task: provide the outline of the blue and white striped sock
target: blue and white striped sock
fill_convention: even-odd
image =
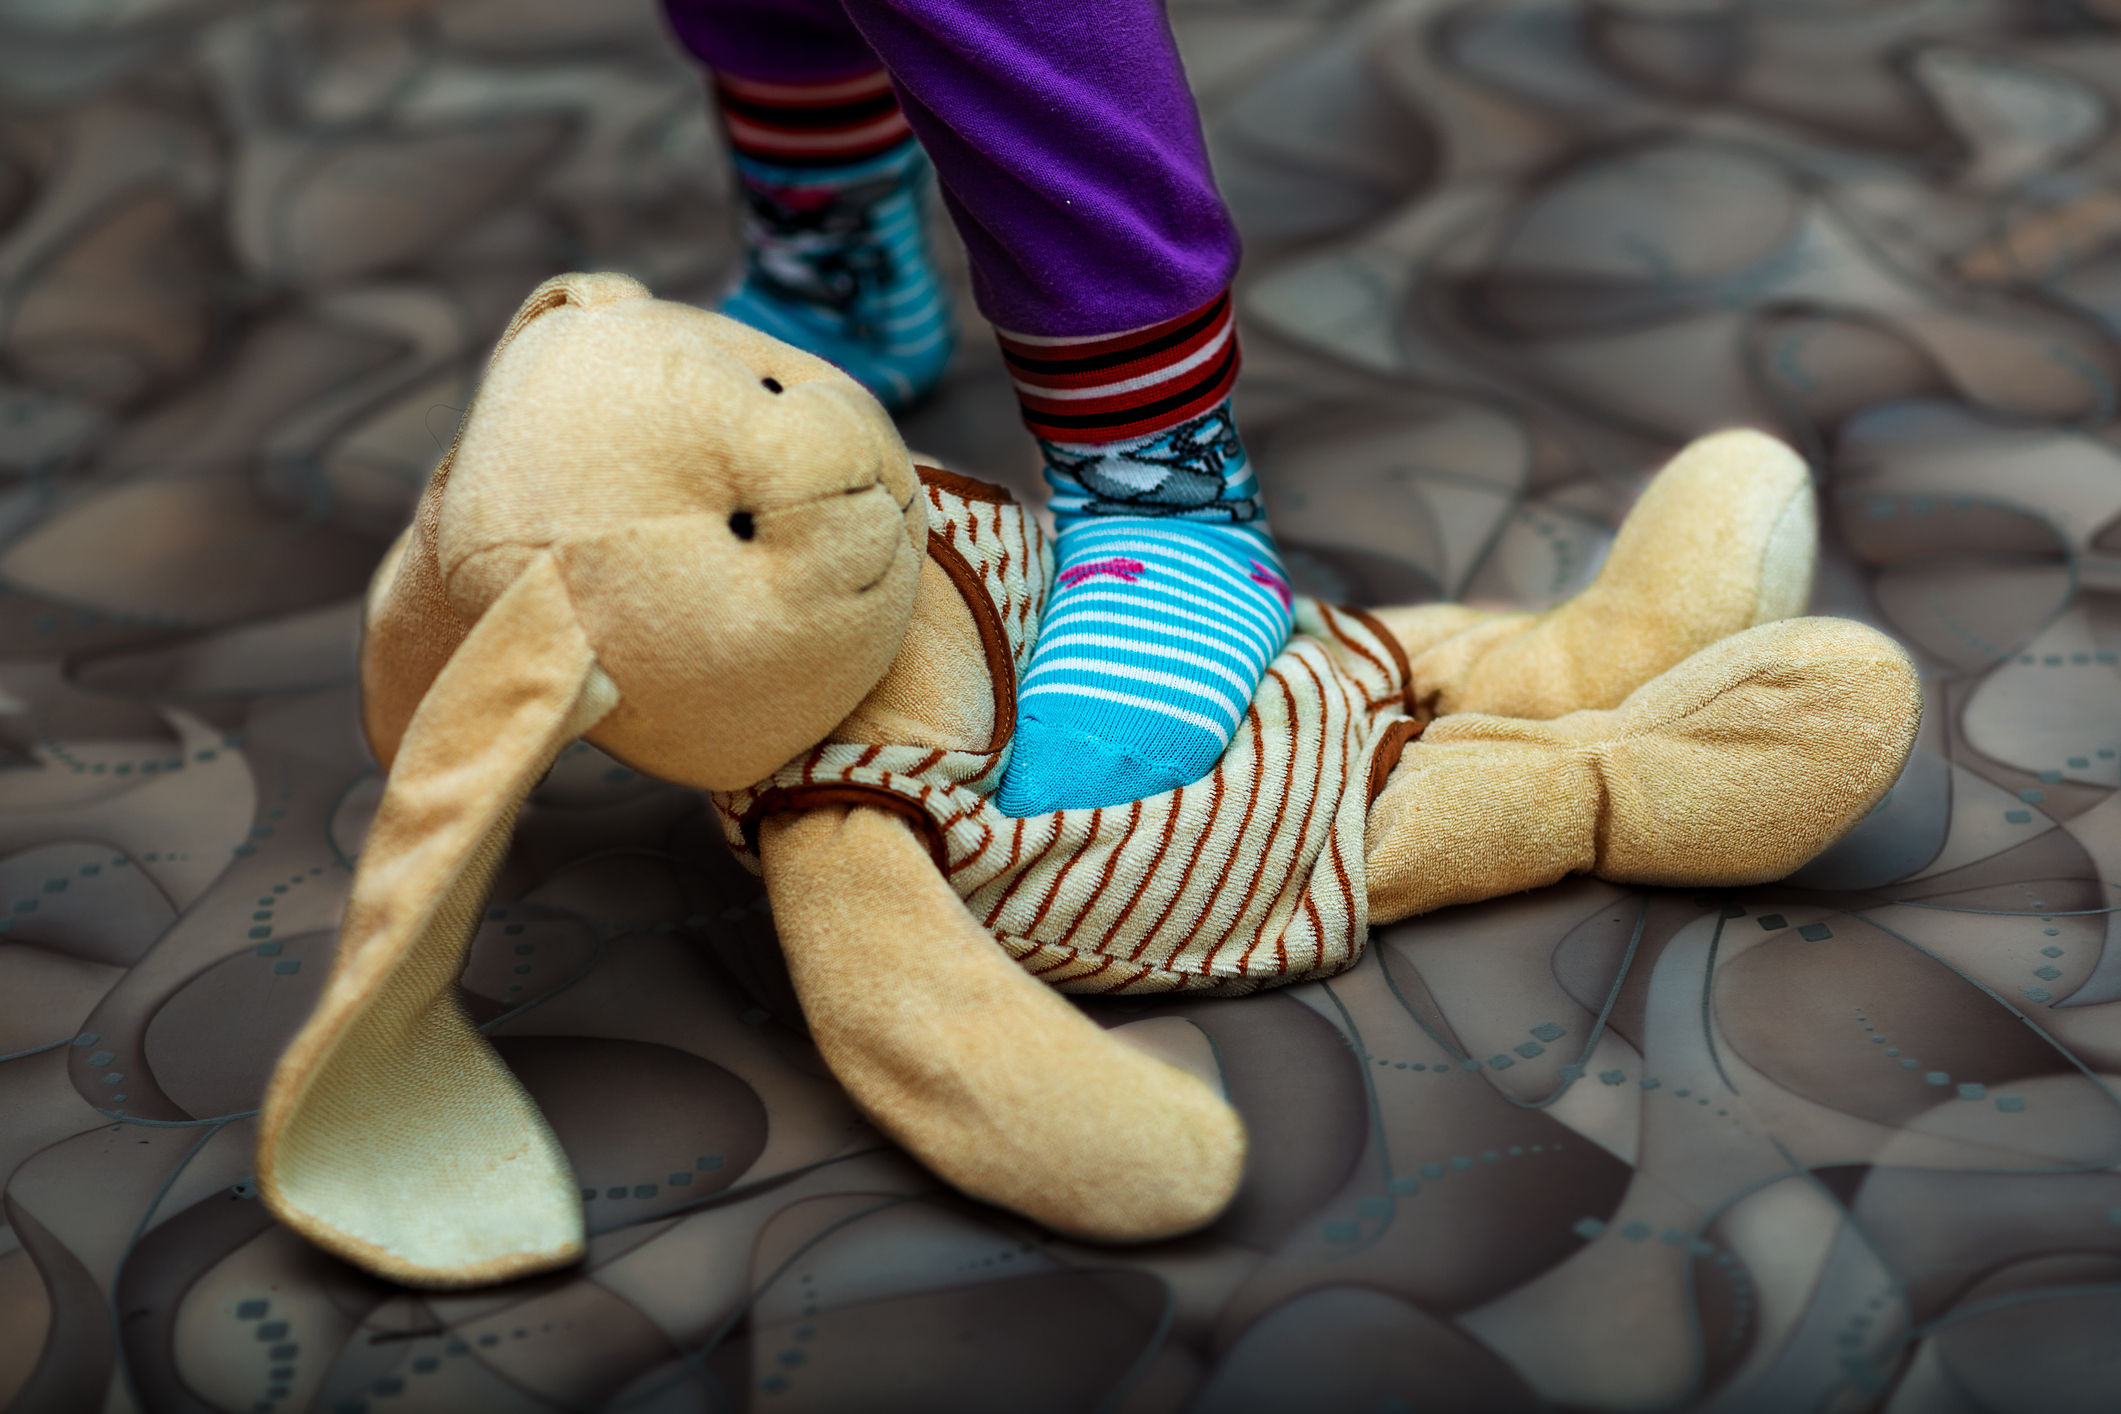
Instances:
[[[1292,630],[1292,600],[1274,541],[1258,517],[1258,489],[1224,404],[1176,428],[1123,443],[1098,445],[1045,444],[1059,528],[1055,579],[1032,658],[1020,686],[1013,752],[995,803],[1009,815],[1116,805],[1191,784],[1209,773],[1246,714],[1257,686]]]
[[[720,312],[825,359],[847,372],[893,410],[910,406],[935,387],[951,357],[954,339],[948,298],[927,252],[922,222],[922,196],[930,167],[917,141],[910,137],[882,154],[840,167],[781,167],[738,151],[733,159],[749,203],[744,232],[748,263],[746,280],[720,307]]]

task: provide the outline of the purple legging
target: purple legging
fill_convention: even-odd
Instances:
[[[937,168],[946,202],[969,251],[978,306],[1000,328],[1034,336],[1098,336],[1157,323],[1194,309],[1229,284],[1238,260],[1238,238],[1210,174],[1199,119],[1159,0],[666,0],[669,23],[686,46],[709,67],[760,81],[811,82],[846,76],[884,63],[909,121]]]

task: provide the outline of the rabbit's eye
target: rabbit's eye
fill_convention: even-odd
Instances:
[[[783,386],[777,379],[770,377],[763,377],[760,384],[771,393],[778,394],[784,391]]]
[[[740,540],[749,541],[754,538],[756,529],[753,514],[747,511],[738,511],[731,515],[728,522],[731,532]]]

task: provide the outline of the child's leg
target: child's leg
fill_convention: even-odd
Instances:
[[[946,198],[969,250],[980,308],[996,324],[1027,423],[1045,449],[1060,528],[1058,579],[1021,692],[1012,761],[997,801],[1010,813],[1114,805],[1196,781],[1211,769],[1290,629],[1288,589],[1227,404],[1239,362],[1227,291],[1239,254],[1234,230],[1211,178],[1196,110],[1158,0],[847,0],[847,14],[890,70],[907,117],[936,163]]]
[[[921,216],[928,164],[897,103],[888,75],[835,0],[666,0],[667,17],[680,39],[709,66],[745,201],[746,279],[720,311],[836,363],[894,409],[914,402],[934,387],[950,357],[953,342],[948,306],[924,245]]]
[[[996,803],[1009,814],[1114,805],[1190,784],[1208,773],[1249,709],[1251,696],[1291,629],[1291,600],[1274,542],[1261,517],[1258,488],[1229,412],[1229,391],[1238,367],[1228,294],[1219,292],[1207,307],[1114,339],[1078,342],[1001,337],[1027,422],[1042,444],[1059,532],[1055,578],[1029,668],[1020,686],[1014,751]]]

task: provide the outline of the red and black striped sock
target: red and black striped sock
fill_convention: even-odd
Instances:
[[[1028,428],[1042,440],[1067,444],[1103,444],[1150,436],[1203,416],[1228,397],[1239,370],[1239,351],[1230,298],[1226,289],[1196,309],[1157,324],[1115,335],[1080,338],[1026,336],[997,330],[1001,348]]]
[[[906,141],[912,134],[884,68],[880,67],[862,74],[816,83],[768,83],[717,71],[714,75],[717,101],[732,146],[739,157],[783,167],[820,168],[852,165],[883,153]]]

